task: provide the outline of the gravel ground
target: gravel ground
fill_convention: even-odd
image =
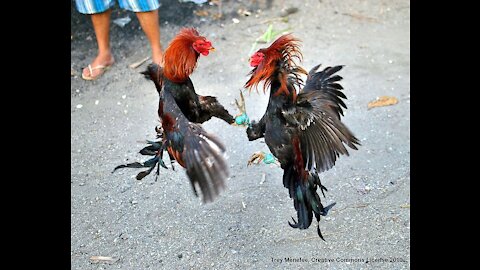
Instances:
[[[329,190],[323,202],[337,204],[320,224],[326,243],[317,237],[315,221],[310,228],[302,231],[290,228],[287,223],[291,216],[296,216],[293,204],[282,184],[282,170],[274,165],[246,166],[246,161],[253,152],[268,149],[263,140],[248,142],[244,129],[227,125],[216,118],[203,125],[205,129],[216,134],[226,143],[231,176],[227,183],[228,187],[214,203],[204,205],[193,193],[184,171],[178,165],[176,171],[162,170],[158,182],[152,175],[139,182],[134,178],[138,170],[124,170],[111,174],[112,169],[121,163],[145,159],[136,152],[143,146],[142,140],[154,138],[154,127],[157,123],[158,96],[153,85],[139,74],[146,65],[132,71],[128,65],[150,55],[148,44],[134,14],[115,7],[112,19],[130,16],[133,20],[123,28],[112,23],[112,47],[117,63],[101,78],[93,83],[80,79],[81,69],[90,62],[96,51],[96,43],[89,18],[80,14],[72,7],[71,32],[71,65],[73,73],[71,85],[71,269],[309,269],[313,267],[335,269],[410,269],[410,1],[247,1],[223,1],[224,19],[194,15],[194,11],[216,12],[218,7],[162,0],[160,11],[162,43],[165,47],[182,26],[194,26],[212,41],[217,51],[200,59],[192,78],[199,94],[215,95],[233,115],[237,112],[233,102],[246,81],[249,70],[248,57],[253,41],[267,29],[269,20],[277,30],[290,28],[291,32],[302,41],[303,66],[308,69],[321,62],[324,66],[342,64],[346,67],[340,72],[348,99],[344,121],[362,142],[361,149],[339,159],[335,167],[321,175],[324,184]],[[259,119],[265,111],[268,95],[253,93],[246,95],[246,106],[251,119]],[[383,95],[398,97],[398,105],[367,109],[367,103]],[[278,19],[282,9],[291,4],[299,9],[285,21]],[[112,257],[113,261],[101,263],[90,259],[94,256]],[[248,17],[236,13],[241,7],[252,12]]]

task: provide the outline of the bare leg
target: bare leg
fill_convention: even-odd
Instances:
[[[143,12],[136,12],[137,17],[143,30],[149,41],[152,52],[152,61],[158,64],[162,64],[163,58],[163,53],[161,44],[160,39],[160,29],[159,22],[158,9],[153,11]]]
[[[91,67],[94,68],[100,65],[106,66],[110,65],[114,63],[114,59],[111,53],[109,40],[110,20],[111,10],[104,11],[106,12],[91,15],[91,18],[95,33],[98,46],[98,54],[91,64]],[[91,75],[88,68],[83,69],[83,75],[90,75],[94,77],[103,71],[99,69],[93,69]]]

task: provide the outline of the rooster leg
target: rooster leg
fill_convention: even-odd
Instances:
[[[169,157],[173,172],[174,171],[175,171],[174,163],[175,159],[169,151],[168,153]]]
[[[156,173],[155,182],[157,182],[159,176],[160,170],[160,164],[157,164],[157,169]]]

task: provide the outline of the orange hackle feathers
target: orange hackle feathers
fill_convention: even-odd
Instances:
[[[294,66],[294,57],[301,61],[302,59],[302,55],[299,49],[299,40],[295,38],[290,34],[285,34],[272,43],[269,47],[258,51],[264,54],[264,58],[262,62],[250,72],[251,76],[245,85],[250,91],[254,86],[257,90],[260,82],[265,81],[263,87],[264,93],[271,84],[273,79],[279,79],[281,85],[279,89],[275,94],[285,93],[287,96],[290,93],[287,87],[287,81],[288,75],[284,72],[289,72],[292,66]],[[284,65],[285,69],[280,71],[280,65]],[[273,77],[276,71],[279,73],[277,78]]]
[[[171,42],[165,51],[163,68],[164,76],[173,82],[177,83],[184,82],[192,73],[196,66],[199,53],[193,49],[192,45],[196,40],[200,38],[198,31],[193,28],[183,28],[175,38]]]

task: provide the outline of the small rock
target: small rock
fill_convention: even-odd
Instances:
[[[84,106],[81,104],[77,104],[76,107],[78,109],[82,108]]]
[[[181,259],[183,256],[183,254],[179,254],[178,257],[179,258]]]
[[[95,100],[95,105],[98,105],[99,104],[99,100]]]
[[[126,97],[126,95],[122,95],[122,99],[125,99]]]
[[[290,7],[282,9],[279,15],[281,16],[279,17],[284,17],[294,13],[298,12],[299,9],[295,7]]]
[[[241,21],[236,18],[232,18],[232,22],[236,24],[237,24]]]

